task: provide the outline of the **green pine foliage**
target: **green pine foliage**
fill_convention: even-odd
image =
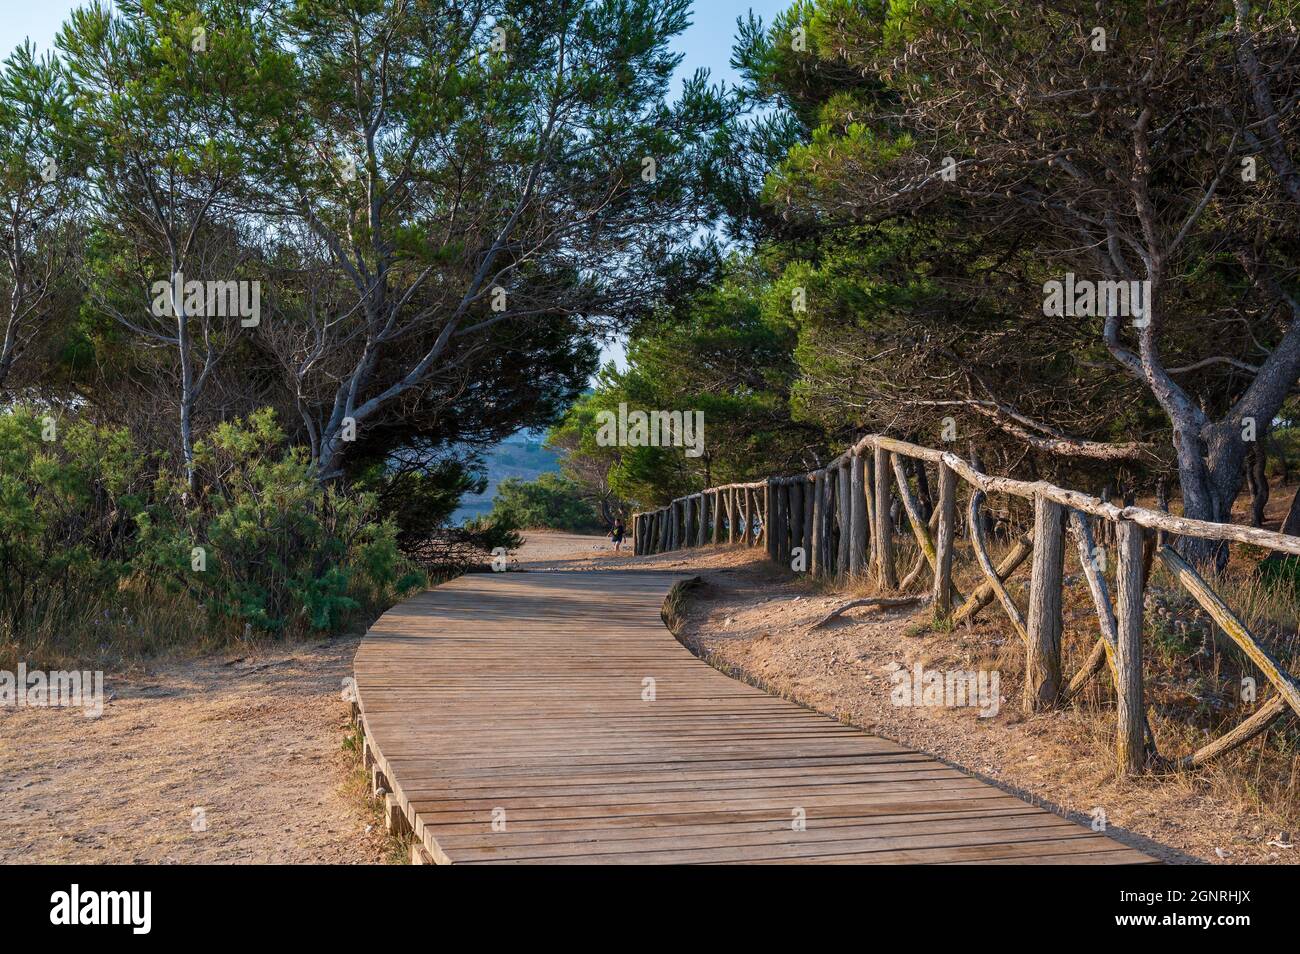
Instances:
[[[704,487],[781,472],[808,469],[826,448],[823,429],[794,420],[790,411],[791,390],[798,377],[793,351],[798,338],[788,316],[770,303],[774,291],[754,259],[739,255],[727,262],[717,283],[660,310],[642,325],[628,345],[626,371],[607,366],[600,372],[594,390],[578,401],[551,433],[550,443],[569,448],[565,469],[576,474],[596,473],[619,498],[650,507]],[[679,446],[600,446],[598,420],[603,411],[617,416],[621,403],[630,411],[701,411],[704,423],[703,454],[689,458]]]
[[[583,498],[579,484],[560,474],[547,473],[530,482],[508,477],[498,485],[497,492],[489,518],[495,525],[531,529],[552,529],[578,533],[599,533],[606,529],[590,503]]]

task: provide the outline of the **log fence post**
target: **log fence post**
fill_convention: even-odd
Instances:
[[[1142,528],[1128,520],[1120,520],[1115,528],[1118,553],[1116,586],[1117,592],[1117,746],[1118,770],[1121,775],[1139,774],[1144,767],[1145,753],[1142,660],[1143,603]]]
[[[835,540],[835,511],[836,505],[835,492],[839,482],[839,474],[828,469],[822,488],[824,499],[822,511],[822,562],[826,567],[826,576],[835,576],[836,571],[835,558],[836,553]]]
[[[878,445],[874,450],[874,497],[875,525],[872,529],[878,582],[882,589],[894,590],[898,587],[898,579],[894,561],[890,491],[891,466],[889,460],[889,452]]]
[[[777,486],[774,478],[768,477],[765,482],[763,490],[765,502],[764,531],[764,548],[768,559],[775,562],[777,556],[779,513],[777,503]]]
[[[858,454],[852,457],[849,495],[850,503],[850,536],[849,571],[852,576],[859,577],[865,573],[867,564],[867,544],[868,540],[866,487],[865,483],[866,465],[864,455]]]
[[[836,565],[837,574],[843,578],[851,572],[852,512],[851,479],[851,467],[847,461],[837,469],[837,517],[838,535]]]
[[[826,471],[820,469],[814,476],[812,490],[811,547],[809,555],[809,568],[814,574],[822,575],[827,571],[824,565],[823,548]]]
[[[805,481],[802,477],[793,479],[790,485],[789,490],[791,522],[790,533],[790,552],[786,557],[788,568],[793,561],[793,549],[799,548],[804,550],[803,556],[805,570],[807,566],[807,552],[804,542],[804,508],[803,493]]]
[[[789,515],[788,510],[788,484],[782,479],[773,484],[775,516],[774,524],[775,540],[773,547],[773,556],[774,562],[785,563],[788,546]]]
[[[742,520],[740,541],[743,546],[751,546],[753,542],[754,495],[752,489],[744,488],[741,492],[742,511],[741,520]]]
[[[812,572],[813,562],[813,548],[815,493],[815,475],[807,475],[800,479],[803,498],[803,532],[802,545],[804,550],[805,572]]]
[[[939,619],[948,619],[952,609],[952,565],[956,515],[956,473],[942,460],[939,464],[939,499],[938,503],[939,519],[936,544],[937,560],[932,597],[935,617]]]
[[[1061,669],[1060,648],[1062,628],[1063,544],[1063,510],[1062,506],[1038,493],[1034,499],[1035,527],[1032,559],[1029,610],[1027,625],[1028,640],[1026,664],[1024,706],[1026,712],[1034,712],[1054,705],[1061,688]]]

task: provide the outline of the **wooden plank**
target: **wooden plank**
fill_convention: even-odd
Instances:
[[[730,679],[691,655],[665,628],[659,615],[666,593],[685,575],[650,571],[472,574],[395,606],[370,629],[355,658],[358,704],[376,777],[387,782],[390,824],[412,826],[417,859],[443,863],[733,863],[956,862],[982,859],[1127,857],[1123,846],[1009,795],[926,755],[868,734]],[[769,502],[770,524],[780,531],[782,489]],[[703,504],[692,507],[696,520],[706,519]],[[797,496],[789,493],[791,531]],[[678,539],[689,543],[688,527],[680,524]]]

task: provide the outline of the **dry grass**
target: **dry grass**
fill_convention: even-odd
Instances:
[[[187,595],[155,586],[137,577],[123,581],[115,592],[89,587],[54,600],[39,620],[25,621],[21,632],[14,632],[0,622],[0,670],[14,670],[20,661],[32,669],[70,669],[123,670],[142,663],[194,659],[217,652],[255,653],[334,637],[361,634],[397,597],[388,593],[381,604],[353,612],[335,632],[325,633],[310,629],[305,619],[275,634],[227,617],[213,617]]]
[[[67,668],[111,669],[137,661],[171,655],[200,654],[240,642],[243,633],[232,626],[216,631],[185,596],[126,582],[114,593],[94,588],[64,596],[58,595],[39,620],[28,620],[22,632],[12,632],[0,624],[0,669],[12,670],[22,660],[32,667],[56,669]]]
[[[106,705],[100,719],[87,719],[78,709],[0,708],[0,863],[374,863],[390,856],[381,817],[376,821],[366,787],[358,784],[356,754],[345,745],[351,727],[341,681],[350,674],[357,639],[341,639],[133,668],[105,678]],[[196,807],[206,812],[206,830],[194,831],[191,815]]]
[[[367,820],[366,830],[376,836],[379,858],[386,864],[402,865],[410,864],[412,833],[408,831],[398,833],[387,829],[384,797],[375,795],[371,773],[364,764],[363,735],[354,723],[344,732],[343,747],[349,758],[350,769],[342,786],[342,791],[346,798],[355,805],[358,814]]]

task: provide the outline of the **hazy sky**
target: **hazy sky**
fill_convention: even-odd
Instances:
[[[678,77],[689,75],[699,68],[707,68],[715,80],[735,82],[737,78],[728,63],[737,19],[752,10],[768,24],[776,12],[790,5],[791,0],[695,0],[693,12],[693,25],[678,39],[677,47],[684,55]],[[84,0],[0,0],[0,57],[5,56],[27,37],[42,51],[51,49],[53,39],[69,11],[85,4]],[[616,344],[604,350],[603,358],[622,364],[623,352],[621,345]]]

